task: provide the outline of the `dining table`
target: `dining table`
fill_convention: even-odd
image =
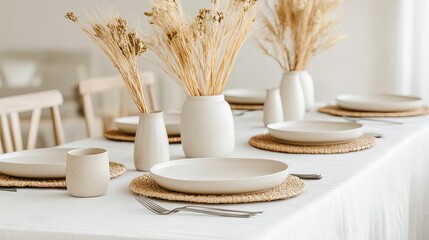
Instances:
[[[132,180],[147,173],[135,170],[133,159],[133,143],[108,140],[102,137],[84,139],[59,146],[70,148],[100,147],[108,150],[110,160],[124,164],[127,169],[126,173],[110,182],[108,192],[103,196],[91,198],[72,198],[65,189],[48,189],[22,188],[15,192],[0,191],[0,239],[104,239],[244,239],[248,240],[277,239],[281,240],[320,239],[366,239],[383,240],[405,239],[420,240],[429,239],[429,116],[393,118],[404,124],[391,124],[379,122],[360,121],[364,126],[364,132],[382,134],[373,147],[360,151],[341,154],[290,154],[266,151],[252,147],[247,143],[252,136],[268,132],[262,121],[262,111],[246,111],[234,117],[236,135],[235,152],[227,157],[276,159],[288,164],[290,173],[318,173],[324,176],[319,180],[305,180],[306,190],[296,197],[284,200],[241,204],[215,204],[211,206],[242,210],[264,211],[263,213],[249,218],[231,218],[182,212],[169,215],[156,215],[137,202],[134,194],[128,187]],[[305,115],[305,120],[347,121],[345,119],[320,113],[314,109]],[[186,158],[180,144],[170,144],[171,161]],[[152,199],[169,210],[189,203],[184,203]]]

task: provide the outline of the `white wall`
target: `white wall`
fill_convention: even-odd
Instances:
[[[345,0],[343,6],[342,32],[351,36],[332,49],[315,57],[310,66],[310,71],[315,80],[317,100],[333,100],[336,95],[342,93],[386,92],[393,91],[393,86],[386,80],[394,77],[394,49],[396,42],[396,31],[397,0]],[[94,76],[115,73],[113,66],[76,25],[63,18],[64,13],[68,11],[74,11],[80,15],[84,15],[84,9],[101,5],[107,1],[83,0],[0,0],[0,50],[21,49],[62,49],[75,50],[88,49],[91,53],[91,64],[90,75]],[[272,60],[264,56],[254,44],[253,40],[249,40],[243,48],[238,58],[229,82],[228,87],[245,87],[264,88],[278,86],[281,76],[281,71]],[[122,15],[133,22],[145,22],[144,11],[149,9],[149,1],[135,0],[119,1],[110,1]],[[209,1],[182,0],[186,8],[196,11],[198,5]],[[181,93],[166,94],[165,99],[177,98]],[[167,81],[163,83],[170,93],[172,81]],[[180,106],[176,100],[175,105]],[[180,91],[176,87],[174,91]]]

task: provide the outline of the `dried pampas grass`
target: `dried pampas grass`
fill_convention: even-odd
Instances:
[[[208,96],[221,94],[226,84],[239,51],[244,42],[248,36],[256,16],[256,0],[211,0],[211,9],[200,9],[197,17],[189,18],[184,12],[180,0],[152,0],[152,10],[145,13],[149,20],[153,31],[147,46],[152,54],[150,59],[178,82],[188,96]]]
[[[248,36],[256,17],[256,0],[210,0],[211,4],[209,9],[200,9],[197,17],[189,17],[185,14],[180,0],[152,0],[152,6],[151,11],[145,13],[151,25],[152,33],[145,37],[145,41],[138,37],[136,31],[129,29],[126,20],[119,16],[109,14],[101,21],[91,21],[89,28],[82,24],[72,12],[67,13],[65,17],[78,24],[109,57],[124,78],[125,82],[141,112],[146,112],[147,108],[136,65],[136,57],[142,54],[148,60],[161,68],[174,79],[184,90],[188,96],[209,96],[222,94],[239,51]]]
[[[129,29],[127,21],[118,15],[109,13],[101,14],[104,16],[99,16],[103,20],[95,21],[91,21],[88,26],[84,25],[73,12],[69,12],[64,16],[68,19],[78,24],[83,30],[104,52],[110,59],[121,75],[127,88],[132,95],[134,101],[140,112],[145,113],[149,111],[144,95],[137,65],[137,59],[135,59],[147,50],[146,45],[134,29]]]
[[[273,5],[267,2],[266,7],[267,12],[262,17],[262,28],[259,36],[259,44],[264,53],[273,58],[281,66],[284,71],[298,71],[306,69],[312,56],[333,46],[345,37],[333,30],[339,18],[333,18],[330,16],[337,7],[341,4],[342,0],[275,0]]]

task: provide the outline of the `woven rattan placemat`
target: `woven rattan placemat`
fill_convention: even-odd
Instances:
[[[263,104],[237,104],[229,103],[231,108],[231,109],[236,110],[263,110],[264,106]]]
[[[424,107],[410,111],[396,112],[368,112],[354,111],[341,108],[337,106],[331,105],[323,107],[322,107],[318,109],[319,112],[337,116],[359,117],[402,117],[417,116],[422,115],[429,114],[429,107]]]
[[[269,134],[263,134],[252,137],[249,141],[249,144],[254,147],[265,150],[276,152],[290,153],[297,154],[334,154],[345,153],[363,150],[371,147],[375,145],[376,139],[372,136],[368,135],[364,135],[356,139],[349,142],[331,145],[318,145],[314,146],[302,145],[294,145],[275,141]]]
[[[15,187],[46,188],[66,188],[66,183],[65,179],[40,179],[24,178],[14,177],[6,175],[0,174],[0,187]],[[125,166],[119,163],[111,162],[109,163],[110,169],[110,174],[111,180],[121,175],[126,172]]]
[[[148,175],[141,176],[135,179],[131,182],[129,187],[134,193],[148,197],[152,197],[172,201],[177,201],[197,203],[220,204],[246,203],[257,202],[262,202],[286,199],[294,197],[302,193],[305,189],[305,185],[302,179],[290,175],[281,185],[270,189],[258,192],[226,195],[206,195],[190,194],[172,191],[161,187]]]
[[[104,132],[104,137],[110,140],[121,141],[130,142],[134,142],[135,136],[135,135],[122,132],[118,130],[108,130]],[[181,143],[181,137],[179,136],[168,136],[168,139],[170,144],[177,143]]]

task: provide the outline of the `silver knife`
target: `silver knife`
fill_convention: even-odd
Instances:
[[[289,175],[295,176],[302,179],[311,180],[318,180],[322,178],[323,176],[320,174],[302,174],[292,173]]]

